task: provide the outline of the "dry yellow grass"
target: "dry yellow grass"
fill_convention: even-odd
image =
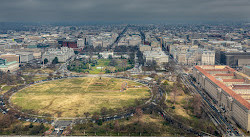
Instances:
[[[189,115],[187,110],[183,108],[184,102],[182,101],[188,100],[186,99],[190,98],[190,96],[186,94],[181,90],[179,90],[178,93],[177,97],[176,95],[176,99],[175,102],[176,100],[175,108],[174,110],[175,114],[182,116],[189,119],[192,117]],[[173,94],[169,94],[167,100],[172,102],[174,97],[173,98]],[[166,104],[169,105],[174,105],[172,104]]]
[[[92,113],[98,111],[103,107],[112,108],[121,108],[125,106],[130,106],[134,105],[135,99],[144,98],[149,98],[150,94],[149,89],[135,82],[129,81],[123,79],[105,78],[100,79],[98,77],[94,78],[80,78],[68,79],[53,81],[35,85],[20,91],[11,98],[12,102],[23,110],[32,110],[36,111],[39,115],[48,114],[57,117],[70,117],[83,116],[84,112],[88,112]],[[121,92],[120,90],[123,82],[127,82],[129,87],[125,91]]]

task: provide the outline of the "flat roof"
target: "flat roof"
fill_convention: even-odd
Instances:
[[[203,69],[206,71],[231,71],[228,69]]]
[[[0,65],[0,68],[6,68],[8,66],[3,65]]]
[[[223,82],[245,82],[245,80],[243,79],[223,79]]]
[[[244,66],[249,69],[250,69],[250,66]]]
[[[230,95],[232,97],[235,99],[249,110],[250,108],[250,103],[245,99],[239,95],[237,94],[232,90],[225,85],[225,84],[218,80],[213,76],[207,72],[199,66],[196,66],[194,67],[208,78],[215,84]]]
[[[5,65],[7,66],[18,62],[16,61],[10,61],[12,62],[7,62]]]
[[[234,74],[232,73],[229,73],[225,74],[216,74],[213,76],[234,76]]]
[[[237,89],[235,90],[240,89],[249,89],[250,91],[250,84],[243,84],[241,85],[232,85],[232,89]]]

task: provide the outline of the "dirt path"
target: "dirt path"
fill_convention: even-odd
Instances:
[[[50,107],[57,98],[55,98],[51,101],[50,102],[47,106],[46,106],[42,109],[46,109]]]
[[[88,88],[93,82],[93,79],[95,78],[91,78],[91,79],[85,90],[86,92]]]

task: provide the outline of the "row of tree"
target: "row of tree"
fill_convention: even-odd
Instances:
[[[16,75],[6,72],[0,71],[0,85],[4,85],[5,84],[10,85],[14,85],[23,83],[23,81],[21,77],[20,73],[17,73]]]
[[[58,64],[59,62],[58,57],[56,57],[52,60],[52,64]],[[42,62],[42,64],[47,64],[49,62],[47,58],[45,58]]]
[[[28,125],[21,125],[23,124],[10,115],[7,114],[5,115],[0,114],[0,135],[8,134],[23,135],[42,135],[46,130],[45,126],[42,124],[38,125],[34,125],[31,123]]]

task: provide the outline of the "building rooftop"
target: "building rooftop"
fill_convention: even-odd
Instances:
[[[10,61],[12,62],[7,62],[5,65],[7,66],[17,63],[17,61]]]
[[[243,79],[223,79],[223,82],[245,82],[245,80]]]
[[[216,74],[213,76],[234,76],[234,74],[232,73],[229,73],[225,74]]]
[[[240,94],[236,94],[236,92],[231,89],[229,89],[231,88],[227,86],[221,81],[220,81],[217,79],[211,74],[209,74],[209,70],[207,73],[207,69],[203,69],[202,67],[207,67],[205,66],[196,66],[194,67],[198,70],[208,78],[219,87],[226,92],[232,97],[248,109],[250,109],[250,104],[247,99],[244,99]],[[231,71],[232,71],[232,68],[231,68],[227,66],[224,68],[226,68]],[[219,70],[221,70],[220,68]],[[223,68],[222,70],[224,70]]]
[[[240,89],[250,89],[250,84],[244,84],[240,85],[236,84],[238,85],[232,85],[232,89],[237,89],[235,90]]]

